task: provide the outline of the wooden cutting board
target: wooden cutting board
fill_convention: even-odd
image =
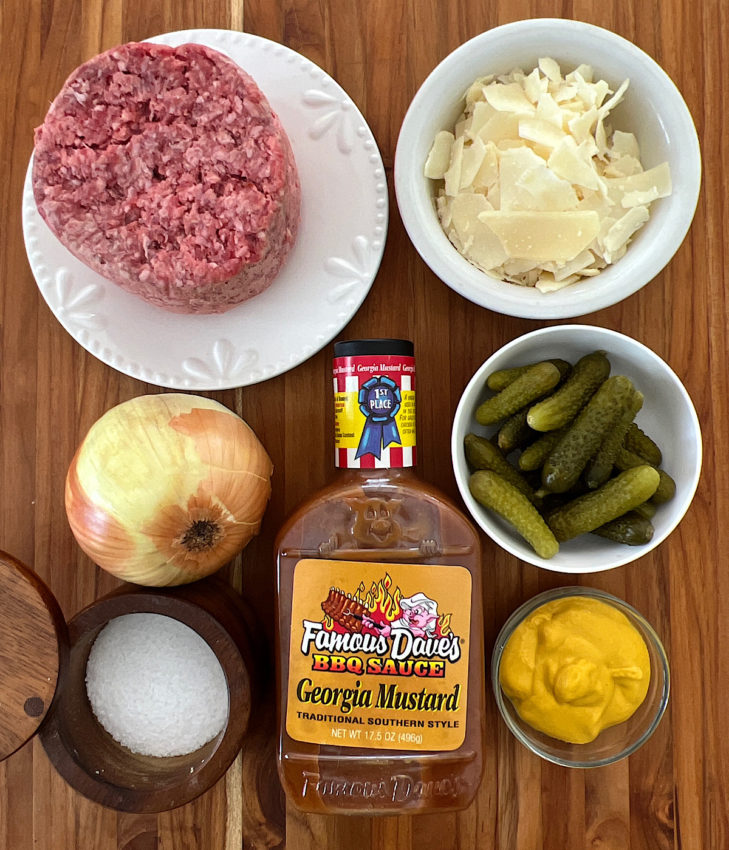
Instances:
[[[510,736],[488,694],[486,770],[477,801],[464,812],[439,816],[376,819],[303,816],[283,800],[275,769],[275,697],[271,688],[261,696],[262,723],[223,780],[197,801],[163,815],[125,815],[96,805],[75,794],[53,770],[38,741],[25,746],[0,764],[0,850],[238,850],[244,848],[442,850],[598,850],[721,850],[729,845],[729,736],[725,733],[729,684],[729,573],[723,564],[729,548],[727,453],[729,443],[727,281],[729,230],[724,176],[728,173],[726,54],[729,8],[723,0],[661,0],[492,0],[122,0],[3,0],[0,12],[0,470],[0,547],[33,567],[55,594],[67,619],[117,584],[83,557],[70,534],[63,506],[63,481],[74,450],[92,423],[114,403],[159,389],[122,375],[79,347],[45,305],[28,267],[21,231],[21,194],[35,128],[71,69],[104,48],[168,31],[204,27],[243,29],[287,45],[322,67],[342,85],[363,113],[376,138],[385,163],[390,205],[388,239],[380,272],[366,301],[340,337],[408,337],[414,340],[418,366],[418,442],[420,474],[457,499],[449,454],[450,421],[461,391],[482,361],[504,342],[549,323],[511,318],[477,307],[450,290],[429,271],[411,245],[400,220],[393,191],[392,168],[399,127],[410,100],[433,67],[458,45],[487,28],[530,16],[567,16],[610,28],[652,54],[678,85],[696,121],[703,152],[704,184],[693,226],[680,251],[654,281],[620,305],[574,320],[620,330],[649,346],[672,366],[692,395],[704,432],[704,471],[693,505],[679,528],[654,553],[624,568],[578,579],[628,600],[650,620],[666,644],[673,674],[670,707],[654,737],[638,754],[612,767],[585,772],[564,770],[534,758]],[[295,370],[245,389],[206,393],[243,415],[264,443],[275,465],[273,494],[260,535],[225,574],[259,613],[269,669],[275,664],[273,537],[288,512],[331,477],[330,345]],[[522,564],[483,538],[487,653],[508,613],[536,592],[574,580]],[[29,688],[25,693],[46,701],[48,693]],[[0,619],[8,603],[0,595]]]

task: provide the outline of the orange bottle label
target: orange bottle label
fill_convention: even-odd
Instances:
[[[286,727],[290,738],[312,744],[395,750],[430,751],[458,750],[465,738],[470,637],[471,577],[466,568],[455,566],[376,563],[315,559],[299,560],[294,572]]]

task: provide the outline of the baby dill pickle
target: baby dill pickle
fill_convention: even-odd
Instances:
[[[647,462],[654,466],[658,467],[662,462],[662,453],[660,448],[653,439],[643,432],[637,424],[633,423],[626,434],[624,446],[643,458]]]
[[[533,430],[542,431],[556,430],[572,420],[610,374],[610,365],[604,351],[596,351],[581,358],[575,365],[570,375],[561,387],[545,399],[534,404],[528,415],[528,423]]]
[[[464,447],[467,461],[472,468],[476,470],[488,469],[498,474],[527,497],[532,502],[535,498],[534,491],[517,469],[508,462],[498,447],[489,440],[472,433],[464,437]]]
[[[576,418],[545,462],[542,471],[542,482],[544,487],[553,492],[566,492],[576,483],[589,460],[594,454],[620,414],[634,391],[632,382],[626,376],[613,376],[604,381]]]
[[[652,539],[654,532],[654,528],[650,520],[633,511],[629,512],[595,529],[592,533],[626,545],[644,545]]]
[[[561,377],[559,369],[552,363],[545,361],[531,366],[498,393],[481,404],[475,412],[475,419],[482,425],[494,424],[508,417],[552,389],[559,381]]]
[[[528,472],[540,469],[544,463],[546,459],[556,446],[566,431],[566,427],[555,431],[545,432],[532,443],[524,448],[518,458],[517,462],[520,469],[525,472]]]
[[[590,532],[626,513],[650,498],[658,487],[659,477],[657,470],[647,464],[627,470],[612,478],[598,489],[577,498],[550,513],[546,519],[557,540],[563,542],[584,533]]]
[[[495,371],[488,376],[486,383],[488,388],[495,392],[499,392],[521,375],[535,363],[522,366],[514,367]],[[566,377],[572,369],[572,365],[565,360],[556,358],[548,360],[559,369],[562,378]]]
[[[659,476],[659,485],[651,500],[656,504],[660,504],[669,501],[674,497],[676,489],[675,481],[663,469],[657,469]],[[623,470],[633,468],[646,462],[642,457],[624,447],[619,452],[616,458],[615,464],[618,469]]]
[[[615,423],[614,427],[607,432],[595,455],[586,468],[585,481],[590,489],[595,489],[605,483],[612,473],[616,457],[622,446],[628,429],[641,408],[644,399],[643,394],[636,390],[632,394],[627,401],[623,411]]]
[[[657,509],[656,504],[651,501],[647,501],[633,508],[633,512],[649,520],[655,516]]]
[[[546,559],[552,558],[559,551],[559,545],[554,535],[540,514],[527,498],[507,481],[491,470],[478,470],[470,478],[470,490],[475,499],[485,507],[497,513],[510,523],[515,529],[532,547],[539,556]]]
[[[507,455],[516,449],[527,443],[534,432],[529,427],[526,420],[528,408],[525,407],[510,416],[500,427],[497,436],[497,444],[504,454]]]

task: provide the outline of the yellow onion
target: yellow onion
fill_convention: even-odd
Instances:
[[[250,427],[228,408],[210,399],[179,393],[141,396],[113,407],[92,426],[72,460],[66,479],[65,506],[72,532],[83,551],[102,568],[127,581],[154,586],[183,584],[207,576],[235,557],[258,531],[270,495],[272,464],[265,450]]]

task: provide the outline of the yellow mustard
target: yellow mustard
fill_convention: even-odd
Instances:
[[[627,720],[645,699],[650,679],[650,660],[646,645],[641,635],[624,614],[603,601],[579,596],[573,596],[544,603],[518,625],[505,646],[500,667],[500,684],[523,720],[534,728],[552,737],[571,743],[587,743],[595,739],[602,730]]]

